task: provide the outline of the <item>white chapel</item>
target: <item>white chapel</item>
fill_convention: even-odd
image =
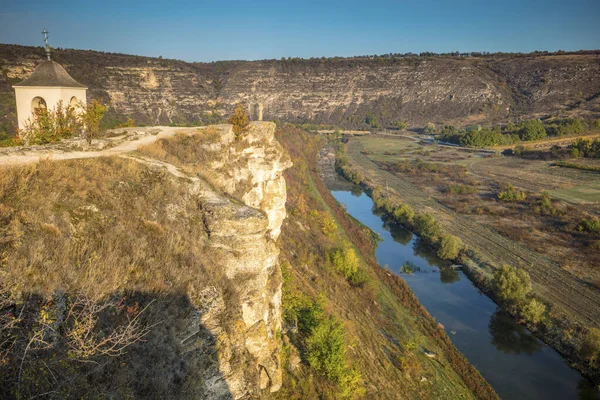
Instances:
[[[34,111],[38,108],[54,109],[61,99],[65,106],[69,105],[76,106],[80,104],[86,105],[86,95],[87,87],[74,80],[61,65],[50,59],[50,48],[48,44],[48,32],[44,29],[43,33],[45,37],[47,60],[38,65],[32,74],[27,78],[21,82],[12,86],[15,90],[18,122],[19,129],[24,129],[26,121],[29,119],[33,120]]]

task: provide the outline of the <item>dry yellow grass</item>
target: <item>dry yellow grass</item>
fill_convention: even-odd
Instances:
[[[16,292],[48,295],[56,290],[77,291],[98,298],[121,289],[165,292],[182,291],[190,284],[205,286],[210,279],[220,279],[213,268],[206,274],[206,268],[211,266],[210,251],[205,248],[206,234],[194,201],[189,201],[186,184],[161,171],[130,160],[118,158],[98,158],[100,159],[51,162],[3,169],[0,175],[0,251],[7,259],[0,275],[1,279]]]

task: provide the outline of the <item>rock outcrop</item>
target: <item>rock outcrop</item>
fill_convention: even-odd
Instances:
[[[206,167],[205,178],[208,184],[201,180],[196,181],[196,192],[208,238],[208,245],[214,253],[213,257],[219,261],[217,268],[221,268],[237,292],[241,309],[241,321],[236,323],[232,332],[226,332],[218,322],[224,310],[219,306],[221,302],[212,300],[201,321],[219,341],[220,363],[219,370],[225,380],[212,383],[214,397],[223,392],[222,384],[226,383],[230,393],[236,398],[243,398],[255,388],[277,391],[283,382],[279,357],[280,345],[277,335],[281,328],[281,273],[278,259],[279,251],[275,243],[285,216],[286,187],[282,172],[291,166],[290,158],[274,137],[275,124],[268,122],[254,122],[241,141],[235,141],[231,125],[218,126],[219,134],[204,147],[211,161]],[[249,372],[244,366],[243,359],[247,359],[255,370]],[[193,292],[189,298],[199,298]]]

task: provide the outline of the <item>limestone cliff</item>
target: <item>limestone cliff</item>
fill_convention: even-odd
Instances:
[[[278,258],[279,252],[275,244],[285,217],[286,187],[282,172],[291,166],[290,158],[274,138],[275,124],[268,122],[254,122],[239,144],[235,140],[231,125],[220,126],[219,133],[215,140],[205,144],[204,149],[211,160],[203,174],[207,181],[220,192],[233,196],[233,200],[214,195],[213,189],[207,187],[199,192],[201,208],[204,212],[203,220],[209,237],[209,243],[229,279],[236,283],[241,304],[242,325],[240,334],[232,335],[226,342],[221,370],[235,398],[244,396],[248,389],[248,378],[234,361],[235,347],[243,347],[255,362],[259,388],[275,391],[281,387],[281,370],[277,335],[281,328],[281,274]],[[207,313],[206,322],[215,316]],[[238,204],[234,199],[241,199],[244,204]],[[214,334],[222,333],[216,326]]]
[[[493,57],[452,58],[432,57],[357,59],[270,60],[249,62],[186,63],[181,61],[73,50],[59,50],[53,55],[75,79],[89,86],[89,96],[110,100],[112,107],[110,118],[123,122],[130,116],[138,122],[153,124],[217,123],[230,112],[237,102],[243,102],[256,118],[258,105],[263,103],[265,119],[279,119],[294,122],[316,122],[337,124],[348,127],[366,128],[365,116],[375,117],[385,127],[400,119],[412,126],[422,127],[427,122],[464,124],[481,123],[550,114],[575,112],[587,116],[600,115],[600,57],[596,54],[542,55],[513,56],[500,54]],[[13,89],[9,86],[26,77],[45,56],[42,48],[0,45],[0,122],[12,124],[14,110],[11,105]]]

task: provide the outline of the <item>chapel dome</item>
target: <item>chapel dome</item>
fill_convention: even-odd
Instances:
[[[37,66],[33,73],[28,78],[13,86],[18,87],[58,87],[81,88],[86,88],[86,86],[79,83],[73,79],[61,65],[54,61],[50,60],[43,62]]]

